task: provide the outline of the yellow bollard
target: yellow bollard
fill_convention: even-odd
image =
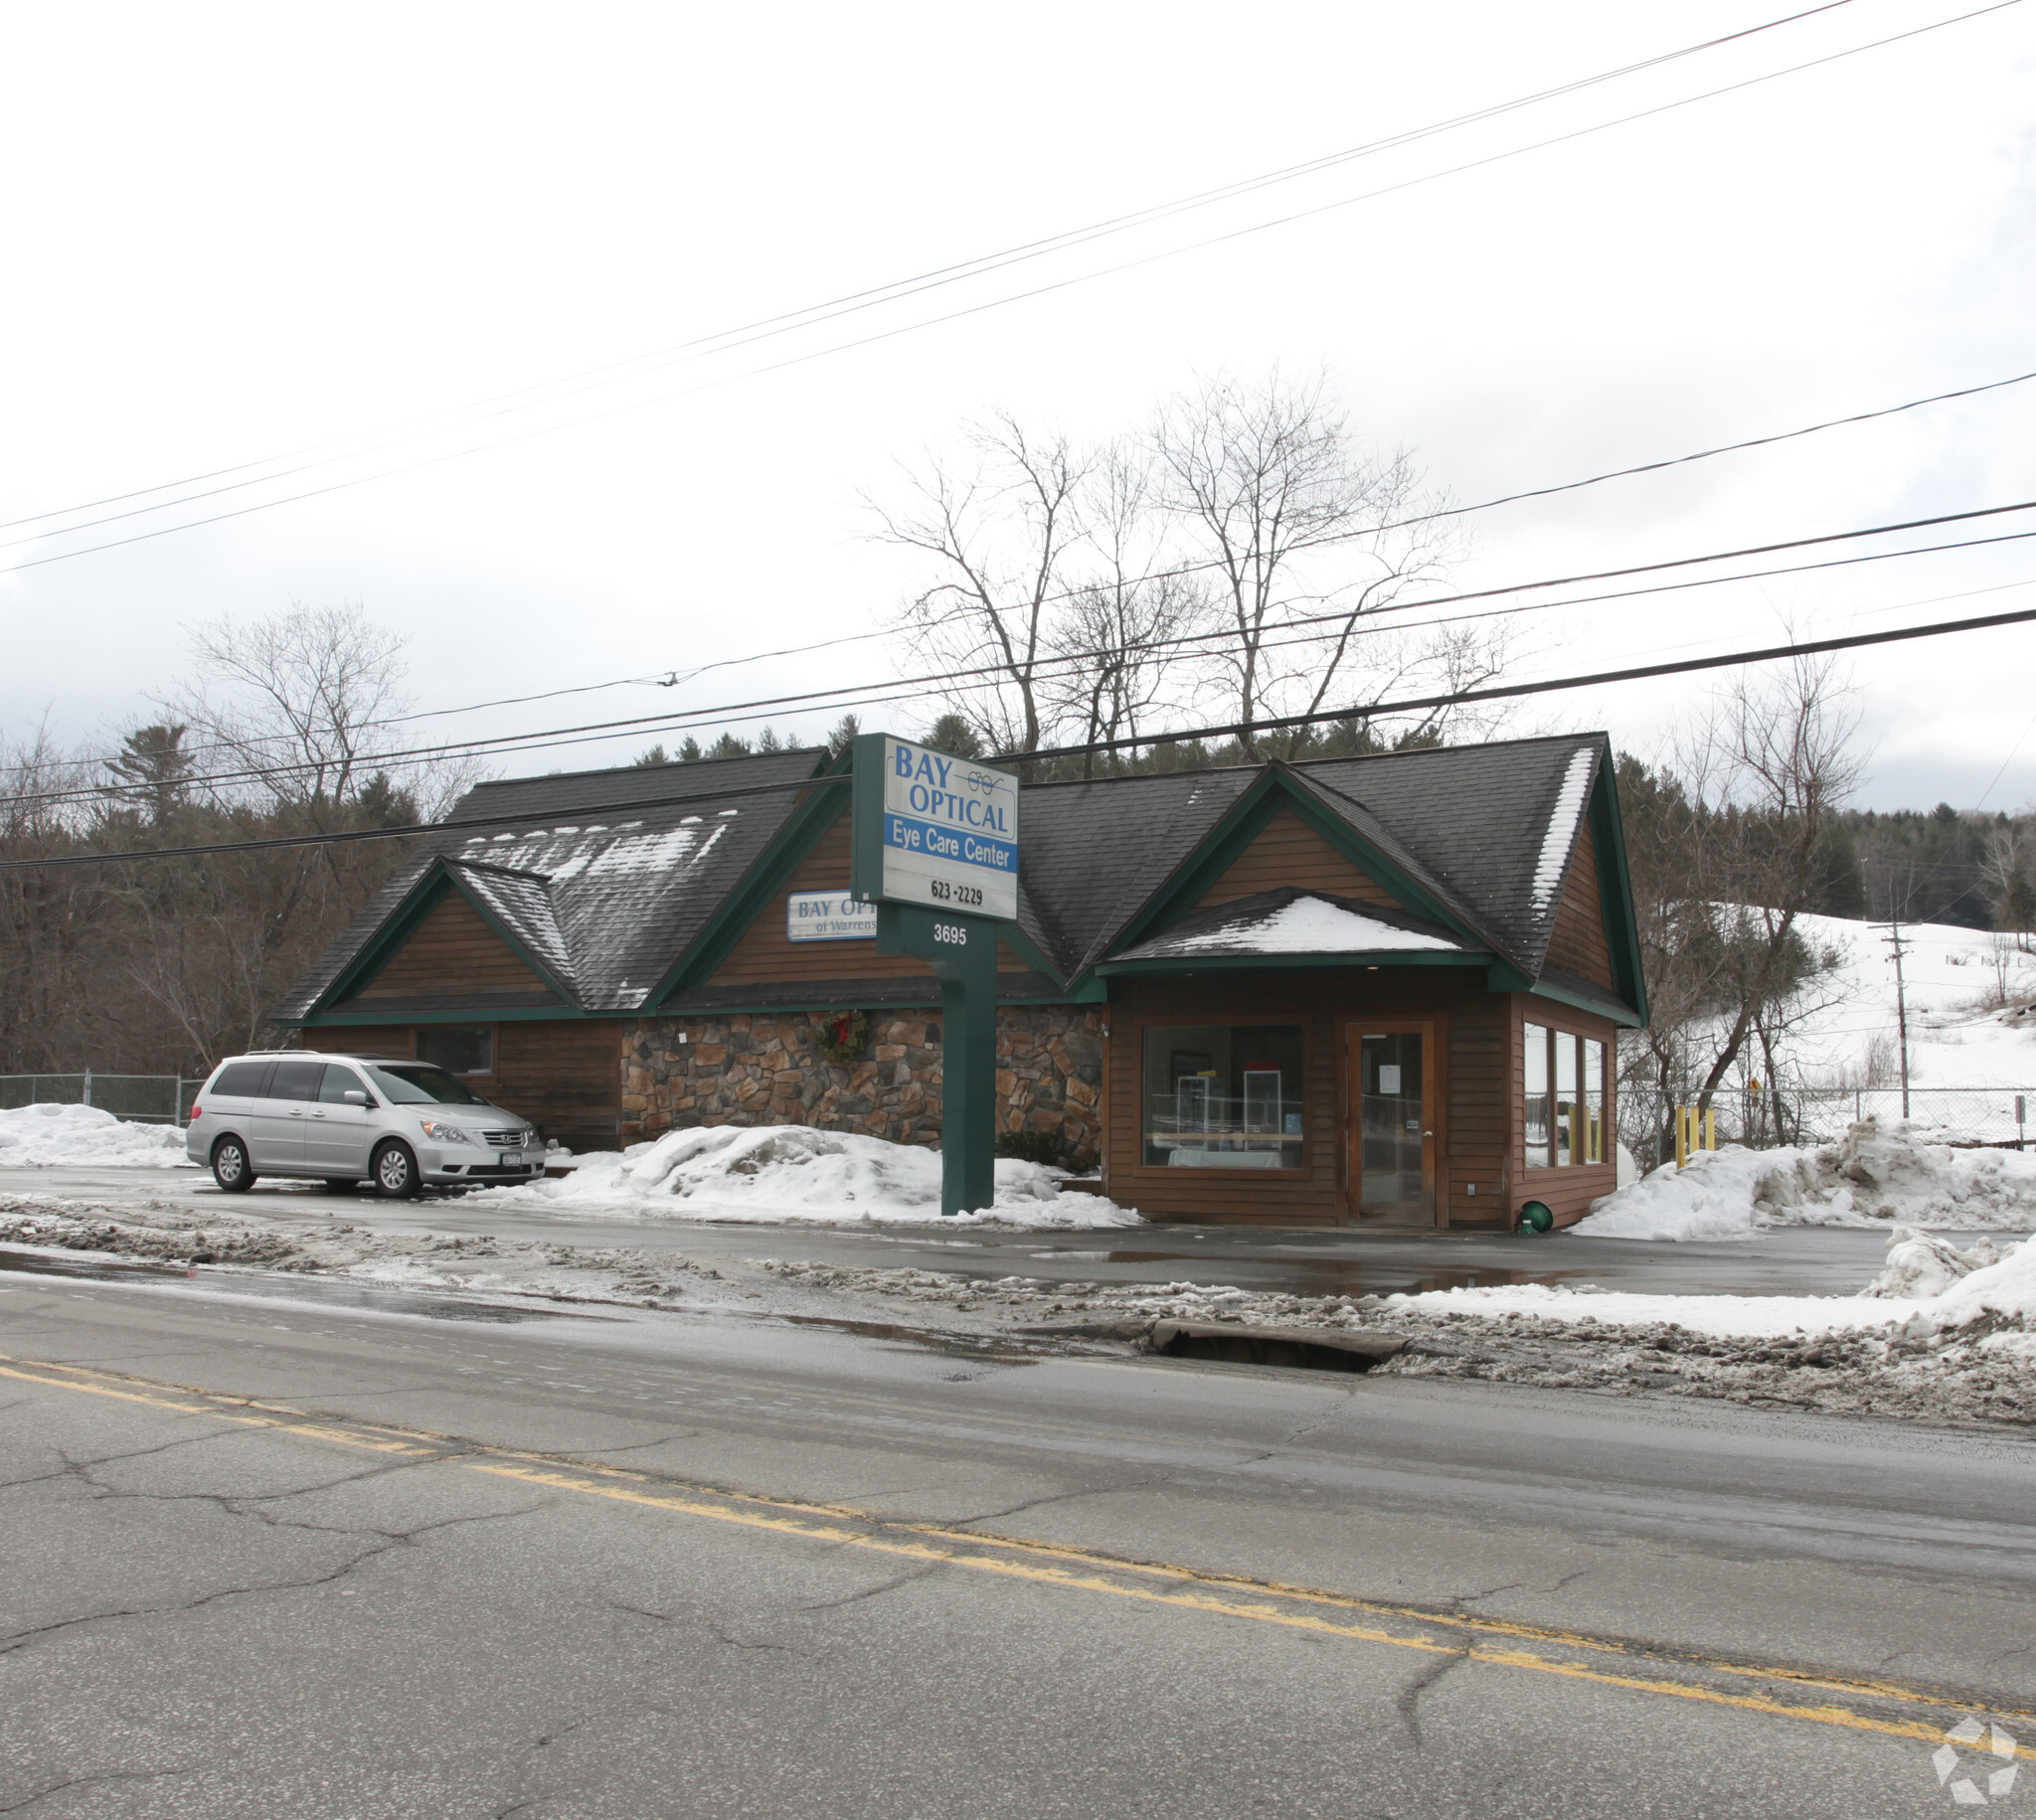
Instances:
[[[1704,1135],[1703,1147],[1707,1150],[1715,1152],[1718,1147],[1717,1141],[1715,1108],[1705,1108],[1703,1113]]]

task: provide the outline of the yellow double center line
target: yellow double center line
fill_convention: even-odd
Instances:
[[[1427,1611],[1403,1604],[935,1525],[886,1521],[850,1507],[731,1492],[561,1456],[482,1444],[427,1430],[331,1417],[283,1405],[101,1370],[0,1357],[0,1377],[393,1455],[406,1455],[516,1482],[756,1530],[1049,1586],[1260,1623],[1347,1640],[1442,1655],[1572,1680],[1907,1739],[1941,1742],[1949,1714],[1978,1711],[2009,1720],[2036,1720],[2036,1714],[1897,1683],[1654,1649],[1621,1639],[1486,1617]],[[2016,1755],[2036,1760],[2036,1746],[2022,1745]]]

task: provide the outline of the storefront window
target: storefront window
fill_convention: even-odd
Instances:
[[[1605,1159],[1605,1045],[1587,1038],[1583,1043],[1584,1061],[1584,1122],[1581,1160],[1587,1163],[1602,1163]]]
[[[1143,1160],[1148,1165],[1209,1168],[1298,1168],[1303,1166],[1303,1026],[1293,1025],[1151,1026],[1144,1032]]]
[[[1577,1143],[1579,1118],[1578,1097],[1578,1039],[1568,1032],[1556,1032],[1554,1039],[1554,1072],[1555,1099],[1554,1114],[1555,1162],[1557,1166],[1566,1166],[1578,1160],[1579,1151]]]
[[[1549,1061],[1550,1033],[1546,1027],[1528,1023],[1524,1026],[1523,1059],[1525,1161],[1528,1168],[1549,1166],[1550,1158],[1550,1134]]]
[[[1611,1139],[1607,1126],[1606,1045],[1599,1041],[1530,1023],[1523,1025],[1523,1131],[1526,1168],[1604,1163]]]

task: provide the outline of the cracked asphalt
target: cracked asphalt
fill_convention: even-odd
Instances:
[[[658,1816],[1896,1816],[1951,1811],[1930,1759],[1938,1731],[1976,1711],[2036,1744],[2036,1442],[2000,1435],[1659,1399],[1127,1358],[990,1357],[754,1319],[627,1310],[495,1324],[134,1284],[0,1276],[0,1815],[290,1820],[644,1820]]]

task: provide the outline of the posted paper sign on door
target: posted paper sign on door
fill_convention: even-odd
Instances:
[[[1015,921],[1019,857],[1019,776],[1014,772],[961,758],[885,734],[858,740],[853,888],[859,896]],[[866,758],[875,760],[876,779],[866,769]]]

